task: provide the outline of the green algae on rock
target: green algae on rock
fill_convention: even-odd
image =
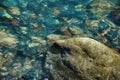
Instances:
[[[119,63],[120,57],[119,53],[112,49],[97,41],[89,38],[79,37],[81,38],[71,38],[63,40],[57,40],[53,45],[48,53],[46,61],[46,67],[50,70],[51,77],[50,75],[50,80],[68,80],[66,79],[73,80],[98,80],[96,79],[103,80],[118,80],[120,79],[120,75],[119,73],[120,69],[120,65]],[[48,68],[47,66],[48,66],[50,67]]]

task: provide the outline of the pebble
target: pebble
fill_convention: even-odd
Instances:
[[[8,10],[10,11],[12,15],[20,15],[21,14],[20,9],[19,7],[10,7]]]

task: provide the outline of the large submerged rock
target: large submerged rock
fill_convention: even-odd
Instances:
[[[59,40],[55,41],[55,42],[48,53],[46,61],[46,68],[48,68],[50,74],[49,79],[50,80],[120,80],[120,65],[119,60],[120,62],[120,57],[119,53],[112,49],[99,42],[95,40],[90,38],[86,38],[82,37],[83,38],[72,38],[61,40]]]

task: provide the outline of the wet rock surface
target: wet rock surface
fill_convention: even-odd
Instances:
[[[118,80],[120,79],[119,75],[120,76],[119,72],[120,68],[120,64],[119,63],[120,57],[119,53],[112,49],[97,41],[93,39],[81,37],[79,38],[71,38],[63,40],[57,40],[52,46],[50,50],[51,51],[48,51],[46,62],[46,67],[49,68],[50,72],[50,75],[49,80]]]

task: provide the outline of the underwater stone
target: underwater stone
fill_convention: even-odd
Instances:
[[[0,15],[1,17],[5,17],[9,19],[10,19],[14,18],[5,10],[4,9],[1,13],[0,11]]]
[[[69,27],[65,26],[61,27],[58,31],[57,29],[54,33],[62,35],[71,37],[74,36],[74,37],[79,36],[86,36],[82,30],[82,29],[76,26]]]
[[[85,7],[84,6],[80,4],[81,5],[76,5],[75,7],[76,11],[83,11],[81,10]]]
[[[92,3],[90,5],[90,9],[91,7],[90,11],[94,14],[101,19],[101,18],[105,18],[108,13],[115,7],[116,7],[115,4],[108,0],[96,0],[92,1]]]
[[[9,7],[8,12],[9,10],[11,14],[14,15],[20,15],[21,14],[20,9],[19,7]]]
[[[40,45],[39,43],[29,43],[28,47],[31,48],[36,47]]]
[[[51,45],[57,40],[65,39],[70,38],[70,36],[57,34],[51,34],[47,36],[47,44]]]
[[[45,21],[44,21],[46,25],[51,26],[55,26],[55,25],[59,24],[59,20],[52,18],[45,18]]]
[[[45,45],[46,43],[47,42],[40,37],[34,36],[31,37],[32,41],[33,42],[43,44]]]
[[[108,25],[107,27],[106,24],[101,25],[100,20],[100,19],[104,20],[103,17],[106,18],[107,14],[111,11],[114,11],[111,9],[117,7],[111,4],[111,0],[59,0],[0,0],[0,4],[4,1],[4,5],[7,6],[7,10],[5,7],[5,12],[0,12],[0,16],[1,15],[8,19],[7,25],[4,26],[2,19],[1,20],[1,25],[3,25],[0,29],[10,32],[18,37],[19,44],[14,48],[13,49],[7,48],[3,49],[4,47],[1,50],[1,45],[0,47],[0,51],[2,50],[4,55],[8,51],[13,51],[13,56],[15,53],[15,57],[9,60],[9,61],[13,63],[9,66],[5,68],[11,71],[9,72],[12,72],[2,78],[0,77],[1,80],[31,80],[32,77],[35,80],[54,80],[54,76],[56,77],[55,80],[82,80],[77,73],[79,74],[79,70],[79,65],[76,70],[76,65],[72,64],[73,59],[73,56],[76,61],[76,64],[82,63],[82,61],[77,59],[87,60],[86,61],[87,65],[81,69],[80,70],[81,71],[88,66],[90,66],[89,64],[89,60],[82,58],[83,56],[79,58],[80,57],[76,57],[82,55],[77,55],[77,56],[66,54],[70,52],[69,51],[70,46],[68,47],[67,45],[67,51],[65,46],[63,50],[62,50],[58,52],[62,54],[53,54],[49,53],[46,57],[46,51],[47,53],[46,47],[47,49],[57,40],[65,39],[72,37],[84,36],[84,32],[88,33],[88,34],[87,38],[89,35],[92,35],[94,39],[98,40],[100,36],[101,37],[104,37],[104,35],[108,35],[109,38],[105,39],[111,41],[110,45],[114,45],[111,43],[113,43],[112,39],[116,40],[118,34],[116,34],[112,35],[110,28],[113,29]],[[51,57],[51,64],[48,69],[55,70],[55,71],[56,72],[49,71],[54,75],[49,75],[43,72],[45,71],[43,70],[48,71],[48,70],[44,68],[44,63],[46,62],[45,58],[47,57],[47,61],[49,56],[50,59]],[[62,35],[61,34],[57,35],[54,35],[54,31],[58,30],[61,26],[67,26],[68,28],[63,27],[63,31],[61,31]],[[16,11],[12,13],[8,11],[9,7],[19,8],[20,11]],[[46,39],[46,34],[50,37],[47,37],[48,41],[51,45],[44,46],[42,45],[46,45],[46,41],[41,38],[40,40],[40,36]],[[89,29],[86,25],[85,21],[93,19],[95,20],[90,24]],[[93,80],[102,80],[100,79],[99,78],[99,73],[98,75],[95,73],[97,77]],[[85,52],[86,54],[90,54],[86,51],[86,48],[81,50],[81,52]],[[84,74],[83,72],[84,75],[89,77],[90,76],[86,74],[89,72],[89,68]],[[103,36],[94,35],[94,32],[100,32],[100,34],[98,34]],[[116,46],[120,47],[118,44],[120,43],[120,36],[119,39],[119,43],[116,42],[115,45]],[[16,29],[16,22],[20,23],[18,27]],[[55,51],[58,49],[57,46],[52,50]],[[76,55],[78,50],[74,48],[71,49],[76,50],[75,55]],[[97,68],[98,72],[99,71],[103,70],[101,68]],[[27,61],[23,60],[26,58],[31,58]],[[69,61],[70,61],[73,66],[69,66]],[[68,64],[64,61],[67,61],[66,58],[69,60]],[[24,78],[20,79],[19,79],[23,74]],[[108,79],[110,79],[115,80],[110,77],[108,75]],[[72,42],[67,43],[69,44],[74,43],[73,39]],[[76,42],[76,46],[78,47],[77,44],[80,42],[74,41]],[[20,29],[24,27],[24,26],[28,29]],[[114,77],[119,76],[119,75],[114,74]],[[113,71],[115,71],[113,67],[111,65],[110,68],[112,67]],[[105,67],[105,69],[109,69],[109,67]],[[73,28],[74,26],[79,27],[77,28]],[[0,57],[1,61],[5,61],[1,58]],[[52,65],[56,62],[57,65]],[[79,28],[80,26],[81,30],[79,32]],[[99,57],[96,61],[100,60]],[[56,68],[57,67],[60,69],[56,70]],[[34,70],[32,72],[31,70],[32,69],[36,69]],[[92,77],[94,74],[91,72]],[[91,26],[93,22],[94,26]],[[70,75],[73,78],[69,78]],[[50,79],[47,79],[47,77],[50,77]],[[49,33],[53,33],[49,35],[48,35]],[[11,18],[12,20],[12,25],[11,22]],[[56,9],[55,13],[54,9]],[[6,23],[6,19],[4,22]],[[68,57],[68,56],[72,56],[72,57]],[[92,47],[94,48],[93,44]],[[102,61],[104,62],[108,61],[106,60],[107,61]],[[41,78],[44,77],[45,79]],[[89,57],[89,55],[86,56]],[[119,61],[118,64],[119,66]],[[66,64],[65,66],[63,65]],[[104,69],[103,72],[105,71]],[[39,71],[37,72],[34,71]],[[101,74],[102,76],[102,71]],[[3,75],[5,74],[4,72]],[[15,77],[17,78],[12,78]],[[77,79],[75,78],[78,77]],[[119,77],[118,80],[120,79]],[[83,79],[86,80],[88,79]]]
[[[106,20],[86,20],[86,30],[87,34],[85,34],[92,38],[97,40],[114,48],[118,50],[120,50],[119,45],[120,45],[118,40],[120,39],[118,37],[120,28],[114,24],[114,23],[109,20],[105,19]]]
[[[119,63],[120,57],[119,53],[114,50],[95,40],[90,38],[80,37],[78,38],[71,38],[63,40],[57,40],[53,45],[48,53],[46,61],[47,61],[46,64],[53,66],[53,67],[49,69],[49,71],[51,75],[49,78],[51,80],[68,80],[66,79],[75,80],[97,80],[95,79],[104,80],[119,80],[120,78],[120,73],[119,75],[120,69],[120,65]],[[115,74],[115,78],[114,76]]]
[[[62,39],[68,38],[68,36],[65,36],[57,34],[51,34],[47,36],[47,39],[53,41],[59,40]]]
[[[6,66],[10,65],[12,63],[11,60],[14,56],[14,54],[10,52],[8,53],[5,54],[5,55],[2,53],[0,53],[0,70],[4,70],[3,71],[3,72],[6,71],[7,71],[7,70]],[[2,71],[0,73],[1,75],[2,73]]]
[[[28,28],[26,27],[22,27],[21,25],[20,29],[23,34],[27,34]]]
[[[17,42],[17,41],[16,37],[9,33],[9,34],[2,31],[0,31],[0,46],[3,46],[13,48],[16,46]]]
[[[47,36],[47,43],[50,45],[54,43],[56,39],[57,40],[60,40],[61,39],[61,35],[51,34]]]
[[[81,36],[82,37],[83,36],[87,36],[83,33],[82,29],[79,28],[79,27],[73,26],[75,27],[70,27],[68,28],[69,32],[73,35],[71,36]]]

